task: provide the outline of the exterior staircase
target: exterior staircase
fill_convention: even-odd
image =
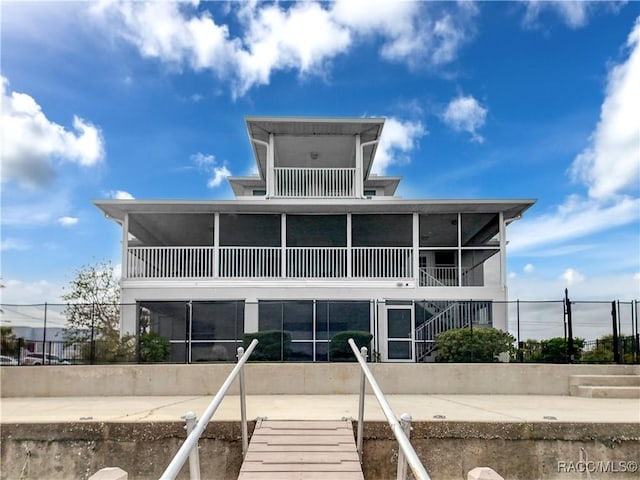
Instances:
[[[471,324],[481,326],[492,326],[491,311],[491,302],[485,301],[433,301],[423,303],[425,310],[432,315],[417,326],[415,332],[416,362],[425,362],[431,360],[436,349],[435,340],[437,335],[451,329],[468,328]]]
[[[569,378],[569,390],[571,396],[575,396],[591,398],[627,398],[640,399],[640,375],[571,375]]]

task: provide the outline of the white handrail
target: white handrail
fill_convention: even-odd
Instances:
[[[367,351],[366,347],[362,347],[362,354],[358,349],[357,345],[351,337],[348,342],[358,362],[361,366],[362,372],[368,381],[395,437],[414,475],[417,480],[431,480],[413,447],[404,432],[401,425],[396,418],[384,395],[367,365],[365,359]],[[357,440],[357,446],[363,446],[362,437]],[[362,435],[360,425],[358,425],[358,436]],[[362,412],[359,412],[359,423],[363,418]],[[364,388],[361,388],[360,395],[364,398]],[[364,401],[360,403],[362,410],[364,407]],[[361,386],[363,387],[362,381]]]
[[[235,378],[241,372],[244,365],[258,343],[258,339],[254,339],[239,360],[205,411],[193,430],[188,436],[184,443],[178,451],[160,478],[160,480],[174,480],[179,473],[194,447],[197,447],[197,443],[204,430],[222,401]]]

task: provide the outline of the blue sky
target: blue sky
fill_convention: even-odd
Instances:
[[[1,2],[2,144],[2,302],[7,303],[55,302],[78,266],[104,259],[120,264],[120,227],[109,221],[91,204],[91,199],[118,198],[155,199],[224,199],[233,196],[224,176],[250,174],[254,164],[243,117],[247,115],[300,116],[383,116],[388,119],[377,161],[377,172],[405,177],[398,193],[406,198],[537,198],[537,204],[509,228],[509,290],[511,299],[559,299],[567,286],[574,299],[631,300],[640,296],[640,4],[596,2],[438,3],[357,1],[280,3],[194,3]]]

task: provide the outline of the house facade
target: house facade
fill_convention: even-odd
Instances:
[[[258,170],[255,176],[229,177],[235,200],[102,200],[94,202],[105,215],[122,226],[122,332],[154,332],[171,340],[171,361],[186,362],[232,360],[244,333],[279,329],[291,333],[291,361],[328,361],[329,342],[335,334],[349,329],[372,332],[375,354],[381,361],[408,362],[432,360],[435,336],[445,330],[475,325],[507,329],[506,300],[506,227],[533,204],[534,200],[405,200],[394,195],[401,178],[372,174],[372,168],[385,119],[375,118],[294,118],[246,117],[246,123]]]

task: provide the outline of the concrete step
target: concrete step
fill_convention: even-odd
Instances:
[[[591,398],[619,398],[632,399],[636,398],[640,399],[640,386],[576,386],[570,395]]]
[[[640,398],[640,375],[571,375],[569,378],[569,385],[570,395],[594,398]]]

